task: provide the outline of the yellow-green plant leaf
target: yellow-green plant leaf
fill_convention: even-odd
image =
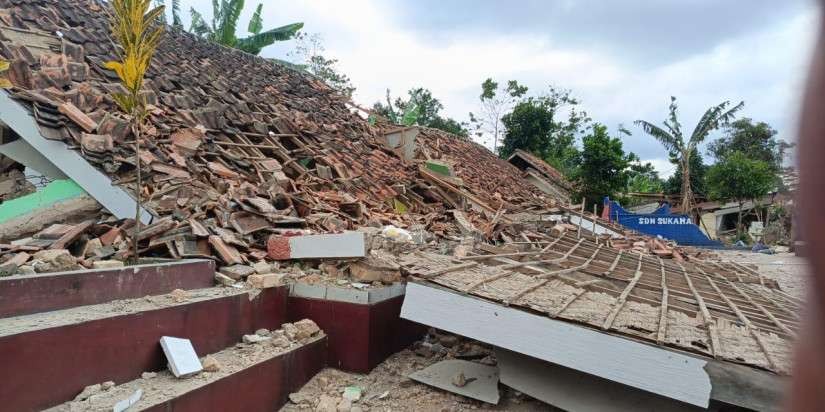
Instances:
[[[1,78],[0,76],[0,88],[5,89],[7,89],[13,87],[13,84],[6,78]]]
[[[8,70],[10,66],[10,62],[2,59],[0,59],[0,72],[4,72]]]

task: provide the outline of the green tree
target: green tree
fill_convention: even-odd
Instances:
[[[785,150],[789,145],[776,137],[777,131],[765,122],[754,122],[749,118],[742,118],[730,123],[724,127],[724,135],[708,145],[708,151],[718,162],[735,152],[742,152],[751,159],[765,161],[778,173],[781,169]]]
[[[351,97],[356,88],[352,84],[350,78],[346,75],[340,72],[337,67],[338,59],[324,57],[325,48],[323,45],[323,39],[319,33],[308,34],[302,32],[295,35],[296,43],[296,48],[287,54],[298,66],[321,79],[332,87],[340,91],[345,95]]]
[[[502,117],[513,109],[513,106],[522,99],[529,89],[526,86],[520,85],[517,81],[513,80],[508,81],[506,86],[499,87],[499,83],[494,81],[491,77],[482,82],[482,92],[479,97],[481,106],[479,114],[470,113],[469,117],[475,133],[480,138],[487,134],[492,136],[492,149],[494,153],[498,153],[498,142],[503,130]]]
[[[691,192],[694,196],[699,195],[703,196],[707,194],[705,182],[705,176],[708,166],[704,162],[704,158],[696,147],[691,155],[689,160],[690,178],[690,184]],[[681,167],[679,167],[679,159],[672,155],[669,160],[674,165],[675,169],[674,174],[664,181],[663,192],[669,195],[681,195],[683,186],[683,172]]]
[[[190,9],[191,19],[190,32],[226,46],[242,50],[248,53],[256,55],[260,53],[263,48],[272,44],[277,41],[285,41],[294,37],[303,26],[301,22],[289,24],[281,27],[263,31],[262,9],[263,4],[259,4],[248,25],[247,29],[251,36],[243,38],[237,38],[236,32],[241,12],[244,6],[244,0],[212,0],[213,12],[211,25],[207,24],[201,13],[193,8]]]
[[[644,120],[636,120],[634,124],[641,126],[643,130],[661,143],[670,154],[678,160],[678,164],[682,174],[682,201],[681,208],[684,213],[691,213],[694,203],[693,193],[690,182],[691,177],[690,160],[697,147],[711,132],[728,123],[743,106],[743,102],[729,108],[730,102],[726,101],[710,108],[705,112],[691,134],[686,138],[683,134],[681,125],[678,119],[678,108],[675,97],[671,97],[671,102],[669,108],[669,117],[663,123],[666,130]]]
[[[707,187],[710,198],[716,200],[735,200],[739,205],[737,225],[737,237],[742,235],[742,206],[748,200],[755,200],[769,193],[775,186],[775,174],[771,164],[763,160],[750,159],[746,154],[740,151],[734,151],[708,169],[706,176]]]
[[[568,175],[575,170],[578,151],[575,146],[576,137],[587,128],[590,119],[584,111],[578,110],[579,101],[571,96],[569,91],[551,89],[545,96],[527,98],[516,104],[512,111],[502,117],[502,123],[505,129],[504,138],[498,154],[503,158],[507,158],[518,149],[533,153]]]
[[[651,163],[642,163],[637,155],[632,152],[628,154],[629,167],[627,172],[628,176],[628,180],[626,188],[626,193],[663,193],[664,183]]]
[[[171,4],[170,8],[172,13],[172,26],[177,29],[183,29],[183,24],[180,15],[180,0],[170,0]],[[166,0],[155,0],[155,6],[165,6]],[[161,14],[160,18],[163,23],[167,24],[168,22],[165,14]]]
[[[408,99],[396,98],[393,103],[389,90],[387,90],[386,103],[376,102],[373,106],[373,111],[378,114],[387,118],[397,124],[425,126],[442,130],[464,137],[468,136],[466,125],[451,118],[441,116],[440,112],[444,107],[442,103],[432,95],[431,90],[419,87],[408,90]],[[408,115],[414,112],[414,116]]]
[[[594,204],[601,205],[604,195],[613,197],[627,187],[631,161],[638,158],[633,154],[625,154],[621,139],[617,137],[611,137],[608,133],[607,127],[601,124],[595,123],[589,133],[582,137],[582,150],[579,157],[581,162],[575,175],[577,195],[584,199],[589,206]]]
[[[115,72],[123,85],[125,92],[113,92],[112,97],[121,110],[130,118],[132,131],[135,137],[134,149],[135,153],[136,177],[135,197],[136,201],[135,226],[133,240],[133,258],[137,264],[139,257],[138,240],[140,236],[141,226],[140,218],[142,206],[141,196],[142,188],[140,145],[143,123],[147,114],[145,97],[141,95],[144,83],[144,79],[152,58],[160,42],[163,32],[160,17],[164,12],[164,6],[151,7],[151,0],[112,0],[113,13],[110,17],[111,34],[117,45],[117,61],[106,62],[105,67]]]

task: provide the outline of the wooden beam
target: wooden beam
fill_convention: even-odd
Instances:
[[[601,328],[605,330],[610,328],[615,320],[616,317],[624,305],[628,296],[636,285],[641,277],[642,273],[640,269],[642,260],[641,259],[642,255],[640,254],[639,262],[634,277],[621,293],[607,317]]]
[[[669,293],[667,285],[666,272],[663,260],[659,258],[661,269],[661,277],[662,299],[660,317],[656,340],[657,344],[661,344],[664,340],[666,334],[668,314],[668,305]]]
[[[716,328],[714,318],[713,320],[705,304],[704,300],[696,290],[689,276],[688,276],[686,268],[680,263],[678,264],[682,271],[685,279],[693,295],[697,302],[703,317],[704,323],[707,328],[711,343],[711,352],[714,357],[718,357],[720,355],[716,352],[720,346],[718,335]]]

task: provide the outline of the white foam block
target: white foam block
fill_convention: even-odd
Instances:
[[[190,340],[186,339],[165,336],[160,338],[160,343],[167,359],[169,368],[176,377],[183,377],[202,371],[202,366],[198,357],[192,345]]]

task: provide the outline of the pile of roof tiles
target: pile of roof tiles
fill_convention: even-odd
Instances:
[[[148,72],[144,92],[150,110],[140,143],[141,197],[155,218],[138,240],[143,255],[167,257],[213,256],[228,264],[263,259],[267,237],[274,235],[333,231],[391,224],[401,227],[417,225],[446,236],[460,233],[447,210],[457,207],[455,198],[468,198],[483,210],[475,219],[492,220],[503,210],[529,203],[545,204],[552,202],[519,178],[519,171],[472,142],[445,133],[426,130],[419,140],[425,154],[418,157],[447,159],[454,163],[462,182],[459,186],[421,171],[420,160],[403,160],[380,143],[384,127],[372,125],[341,95],[313,77],[264,59],[202,40],[186,32],[169,28]],[[122,90],[115,73],[104,67],[105,62],[115,59],[104,3],[91,0],[0,0],[0,55],[12,63],[8,75],[15,87],[8,92],[32,112],[43,137],[63,142],[131,194],[136,190],[134,138],[127,118],[119,112],[110,95]],[[109,220],[96,223],[67,229],[75,237],[64,246],[77,252],[80,244],[115,229],[128,242],[134,222]],[[3,245],[1,261],[14,254],[48,246],[34,236],[30,244]],[[129,252],[124,242],[117,251],[122,258]]]

